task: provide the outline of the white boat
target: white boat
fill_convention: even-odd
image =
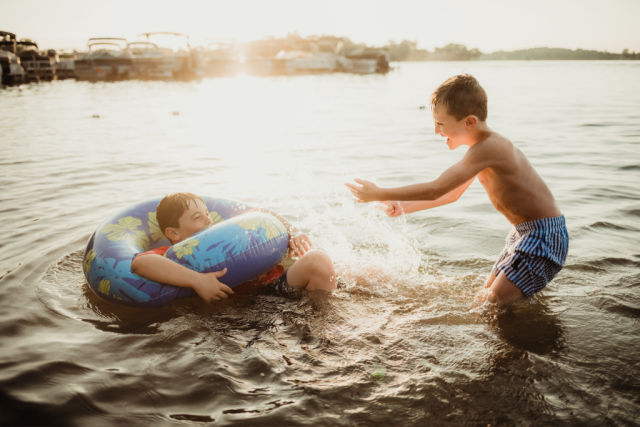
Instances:
[[[163,51],[167,57],[172,57],[171,61],[173,65],[172,73],[174,79],[187,79],[198,78],[202,76],[202,71],[199,67],[199,61],[198,52],[191,47],[189,36],[181,33],[169,32],[147,32],[138,35],[139,41],[149,42],[164,50]]]
[[[63,79],[75,78],[75,64],[76,54],[72,52],[61,52],[57,54],[59,59],[56,65],[56,75],[58,80]]]
[[[293,50],[295,51],[280,51],[276,56],[276,60],[285,60],[285,68],[288,72],[295,73],[326,73],[336,71],[338,63],[338,56],[331,52],[312,52]]]
[[[373,49],[359,49],[349,52],[345,52],[341,60],[341,66],[343,71],[360,74],[386,73],[390,70],[389,61],[389,53],[383,50]]]
[[[139,79],[172,79],[175,73],[179,68],[178,60],[171,49],[165,48],[160,48],[157,44],[146,41],[135,41],[127,44],[127,49],[130,55],[133,66],[133,70],[132,77]]]
[[[102,81],[121,80],[130,78],[133,67],[132,59],[126,47],[127,39],[107,37],[109,38],[90,38],[87,43],[88,51],[79,55],[74,61],[74,72],[78,80],[97,81]]]

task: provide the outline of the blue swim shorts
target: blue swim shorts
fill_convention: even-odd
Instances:
[[[530,297],[544,288],[562,268],[568,252],[569,238],[564,216],[550,217],[515,225],[507,237],[505,246],[493,268],[491,272],[497,276],[501,272],[519,288],[526,297]]]

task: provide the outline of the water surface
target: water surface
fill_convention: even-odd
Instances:
[[[330,75],[262,78],[243,76],[186,83],[150,82],[91,83],[66,81],[6,88],[0,92],[0,348],[0,418],[2,424],[307,425],[574,425],[629,425],[637,422],[640,411],[640,249],[640,155],[640,64],[636,62],[462,62],[400,64],[387,76]],[[82,274],[82,252],[89,236],[101,222],[126,206],[173,191],[185,191],[237,199],[278,211],[308,233],[316,246],[327,250],[341,273],[339,289],[329,297],[240,296],[215,306],[188,300],[154,310],[119,307],[93,296]],[[567,219],[571,241],[567,266],[540,295],[502,312],[472,304],[502,246],[510,225],[492,207],[481,186],[476,182],[456,204],[396,219],[388,218],[373,206],[354,204],[342,183],[355,177],[374,178],[382,185],[398,185],[433,179],[464,152],[448,150],[442,138],[435,136],[427,104],[429,94],[443,80],[462,71],[474,73],[489,93],[489,125],[518,144],[550,187]]]

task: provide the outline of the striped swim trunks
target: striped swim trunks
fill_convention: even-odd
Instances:
[[[544,288],[561,269],[565,261],[568,250],[569,238],[564,216],[550,217],[515,225],[507,237],[505,246],[491,272],[497,276],[501,272],[519,288],[526,297],[530,297]]]

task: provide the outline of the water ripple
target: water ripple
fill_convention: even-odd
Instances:
[[[572,241],[567,265],[540,295],[506,310],[474,305],[474,296],[485,280],[511,226],[493,210],[481,186],[474,184],[456,204],[392,220],[375,207],[353,203],[342,184],[355,176],[377,178],[381,185],[400,185],[431,180],[464,154],[446,149],[422,111],[415,108],[442,79],[459,71],[460,63],[403,64],[400,70],[383,77],[331,75],[280,79],[243,77],[178,84],[159,82],[84,83],[70,81],[3,89],[0,110],[1,257],[0,262],[0,424],[125,425],[228,424],[245,425],[407,425],[634,424],[638,410],[638,332],[640,271],[637,147],[638,65],[630,62],[464,62],[465,71],[478,75],[492,99],[491,124],[522,147],[548,184],[567,218]],[[340,270],[339,287],[331,296],[289,298],[273,295],[240,295],[221,304],[207,305],[194,298],[152,310],[118,306],[101,300],[86,284],[82,271],[82,254],[89,235],[112,213],[141,200],[180,190],[240,199],[279,211],[310,235],[316,246],[325,249]]]

